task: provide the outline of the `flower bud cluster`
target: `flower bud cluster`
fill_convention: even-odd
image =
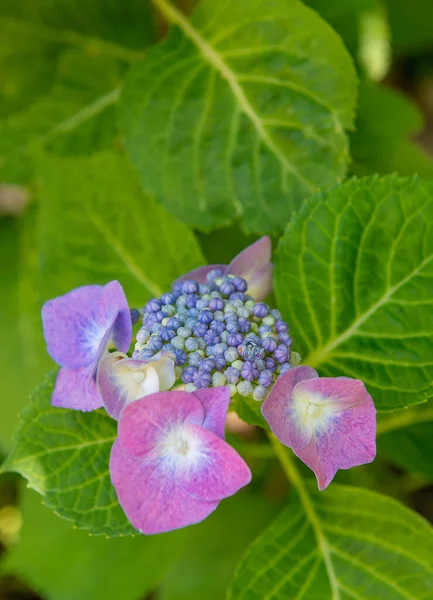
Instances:
[[[177,378],[184,382],[186,391],[228,385],[232,395],[252,396],[257,400],[263,400],[279,375],[290,369],[291,342],[288,325],[282,320],[279,310],[272,310],[264,302],[256,302],[247,293],[247,281],[234,275],[223,276],[216,268],[207,275],[208,282],[203,284],[190,280],[175,283],[171,292],[163,294],[159,299],[150,299],[143,310],[143,325],[137,334],[133,358],[148,360],[161,350],[170,350],[175,356]]]

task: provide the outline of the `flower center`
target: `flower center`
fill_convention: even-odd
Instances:
[[[145,379],[145,375],[143,371],[136,371],[133,373],[133,377],[134,379],[137,383],[141,383]]]
[[[306,414],[309,416],[313,416],[318,415],[321,411],[321,407],[318,406],[318,405],[311,403],[307,406],[306,410]]]

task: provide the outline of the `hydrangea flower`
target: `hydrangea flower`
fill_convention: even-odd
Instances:
[[[104,286],[94,285],[80,287],[64,295],[46,302],[42,309],[42,322],[48,353],[61,367],[57,378],[52,400],[54,406],[85,411],[89,411],[102,407],[102,401],[96,388],[96,372],[99,361],[111,343],[122,352],[128,352],[132,335],[131,315],[125,295],[121,286],[117,281],[113,281]]]
[[[221,387],[188,393],[181,391],[162,392],[148,396],[128,405],[120,415],[118,435],[111,452],[110,465],[111,478],[121,505],[132,525],[143,534],[161,533],[196,523],[201,521],[214,511],[222,499],[232,495],[251,481],[251,473],[245,462],[224,440],[224,425],[229,402],[228,388]]]
[[[245,279],[231,274],[224,276],[220,270],[214,269],[207,272],[205,284],[189,278],[174,283],[172,291],[149,301],[142,310],[143,324],[137,334],[133,358],[146,361],[158,354],[161,350],[172,352],[175,356],[176,374],[185,386],[186,392],[215,386],[229,385],[231,395],[251,396],[258,401],[263,400],[278,376],[291,367],[291,339],[288,326],[282,319],[278,310],[273,310],[263,302],[256,302],[249,294],[248,284]]]
[[[314,369],[306,366],[300,366],[289,371],[279,378],[261,408],[263,415],[277,438],[284,444],[292,449],[298,457],[314,471],[320,491],[328,486],[338,469],[346,469],[373,461],[376,451],[376,412],[374,404],[364,385],[361,381],[343,377],[339,378],[320,378]]]
[[[97,386],[106,410],[113,418],[118,419],[122,409],[133,401],[151,394],[172,389],[176,379],[174,370],[175,358],[173,354],[163,350],[147,360],[130,359],[126,354],[118,352],[107,354],[102,360],[99,366],[97,376]]]
[[[182,276],[177,282],[188,280],[194,280],[201,284],[206,283],[209,272],[216,270],[220,270],[223,277],[230,274],[238,276],[247,281],[249,295],[258,301],[267,297],[272,290],[272,274],[273,266],[271,262],[271,255],[272,251],[271,242],[269,236],[265,236],[245,249],[234,258],[229,265],[209,265],[198,268]]]

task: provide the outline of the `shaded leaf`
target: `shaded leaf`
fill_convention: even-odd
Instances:
[[[433,293],[433,216],[432,183],[421,183],[417,178],[401,179],[393,176],[381,179],[376,177],[350,181],[342,186],[312,199],[292,219],[280,244],[277,261],[275,283],[280,308],[291,325],[296,348],[300,348],[305,364],[318,368],[322,375],[355,377],[364,380],[378,409],[392,409],[418,402],[425,398],[433,379],[433,313],[431,309]]]
[[[143,186],[179,218],[200,228],[222,226],[241,216],[245,229],[256,232],[279,231],[295,207],[315,189],[333,184],[344,176],[348,157],[346,137],[343,130],[351,127],[356,93],[356,79],[351,59],[338,37],[318,15],[297,1],[276,0],[270,12],[267,0],[234,0],[228,4],[203,0],[189,21],[167,0],[155,0],[155,6],[174,27],[167,41],[149,50],[145,61],[136,63],[128,76],[120,107],[121,122],[129,154],[140,175]],[[231,13],[227,20],[226,6]]]
[[[239,566],[228,595],[231,600],[266,600],[313,598],[319,600],[398,600],[430,597],[433,587],[433,538],[429,524],[416,514],[395,501],[370,491],[334,484],[324,492],[319,492],[311,487],[302,487],[302,495],[293,494],[289,505],[274,522],[250,547]]]
[[[421,131],[424,124],[423,116],[416,106],[400,92],[380,85],[365,82],[360,86],[359,95],[359,110],[356,122],[356,130],[350,134],[352,160],[351,171],[356,175],[366,175],[375,173],[386,174],[396,172],[400,175],[409,175],[416,173],[422,177],[433,178],[433,159],[414,141],[413,136]]]

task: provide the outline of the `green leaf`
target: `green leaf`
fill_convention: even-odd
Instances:
[[[410,175],[415,173],[425,178],[433,178],[433,160],[413,139],[414,134],[420,132],[424,125],[424,118],[416,105],[398,91],[375,84],[365,82],[360,86],[359,95],[359,109],[356,122],[356,130],[350,134],[352,161],[351,170],[355,175],[384,174],[396,172],[400,175]]]
[[[406,600],[430,597],[433,586],[433,538],[430,526],[420,517],[394,500],[366,490],[333,484],[326,492],[318,492],[314,485],[302,488],[300,496],[294,492],[289,505],[266,531],[250,547],[239,566],[228,595],[232,600],[279,600],[308,598],[320,600]]]
[[[103,283],[115,279],[122,283],[131,306],[143,306],[147,299],[169,290],[172,282],[182,274],[205,263],[196,239],[189,229],[170,215],[151,198],[144,196],[131,168],[121,156],[107,153],[86,158],[67,159],[50,156],[40,156],[36,165],[40,177],[39,196],[41,204],[41,265],[42,297],[46,299],[63,293],[79,285]]]
[[[393,412],[383,415],[378,424],[378,437],[377,442],[378,454],[385,457],[392,463],[411,473],[424,476],[433,479],[433,466],[431,458],[433,454],[433,407],[431,402],[418,406],[412,407],[406,410]]]
[[[79,528],[86,529],[95,534],[104,534],[111,537],[133,534],[135,530],[130,525],[119,504],[111,482],[108,468],[110,451],[116,435],[116,422],[103,410],[87,413],[51,407],[50,402],[56,376],[53,372],[35,392],[30,403],[23,411],[12,451],[2,466],[2,472],[14,471],[26,478],[29,486],[43,496],[44,504],[55,510],[58,515],[73,522]]]
[[[356,94],[356,79],[351,59],[335,32],[314,12],[296,0],[275,0],[270,11],[268,0],[232,0],[229,4],[205,0],[199,5],[190,21],[167,0],[155,0],[154,4],[174,28],[166,41],[148,51],[145,62],[137,62],[128,76],[120,104],[121,124],[130,156],[141,177],[142,185],[179,218],[200,228],[221,226],[241,217],[246,230],[258,232],[279,231],[295,207],[316,188],[332,185],[344,176],[348,154],[344,128],[351,128]]]
[[[140,536],[107,540],[103,537],[94,537],[73,528],[71,523],[61,520],[49,509],[43,506],[38,495],[26,489],[21,507],[23,523],[18,544],[11,548],[0,565],[2,574],[15,574],[41,593],[44,598],[56,600],[121,600],[135,600],[146,597],[159,583],[166,572],[182,552],[186,539],[185,530],[163,535],[148,537]],[[43,545],[43,551],[35,552],[36,545]]]
[[[318,195],[304,205],[299,213],[292,218],[280,243],[276,267],[275,287],[280,309],[291,326],[295,347],[300,350],[306,364],[318,369],[322,375],[355,377],[365,381],[378,409],[393,409],[425,400],[433,379],[433,205],[433,183],[421,183],[417,178],[403,179],[392,177],[355,179],[329,192]]]
[[[47,94],[41,96],[28,108],[12,116],[0,123],[0,160],[1,176],[2,180],[25,182],[31,180],[33,173],[30,158],[34,147],[46,147],[51,153],[67,155],[83,155],[107,148],[114,148],[117,134],[114,104],[117,102],[122,75],[126,66],[116,58],[95,55],[91,60],[85,53],[74,50],[68,50],[62,54],[58,62],[57,71],[53,84]]]
[[[249,491],[245,490],[223,501],[215,512],[199,526],[190,530],[188,545],[184,555],[172,568],[164,579],[158,591],[158,600],[220,600],[224,597],[229,582],[233,575],[235,567],[246,548],[264,527],[268,525],[276,513],[276,507],[264,499],[253,495]]]

